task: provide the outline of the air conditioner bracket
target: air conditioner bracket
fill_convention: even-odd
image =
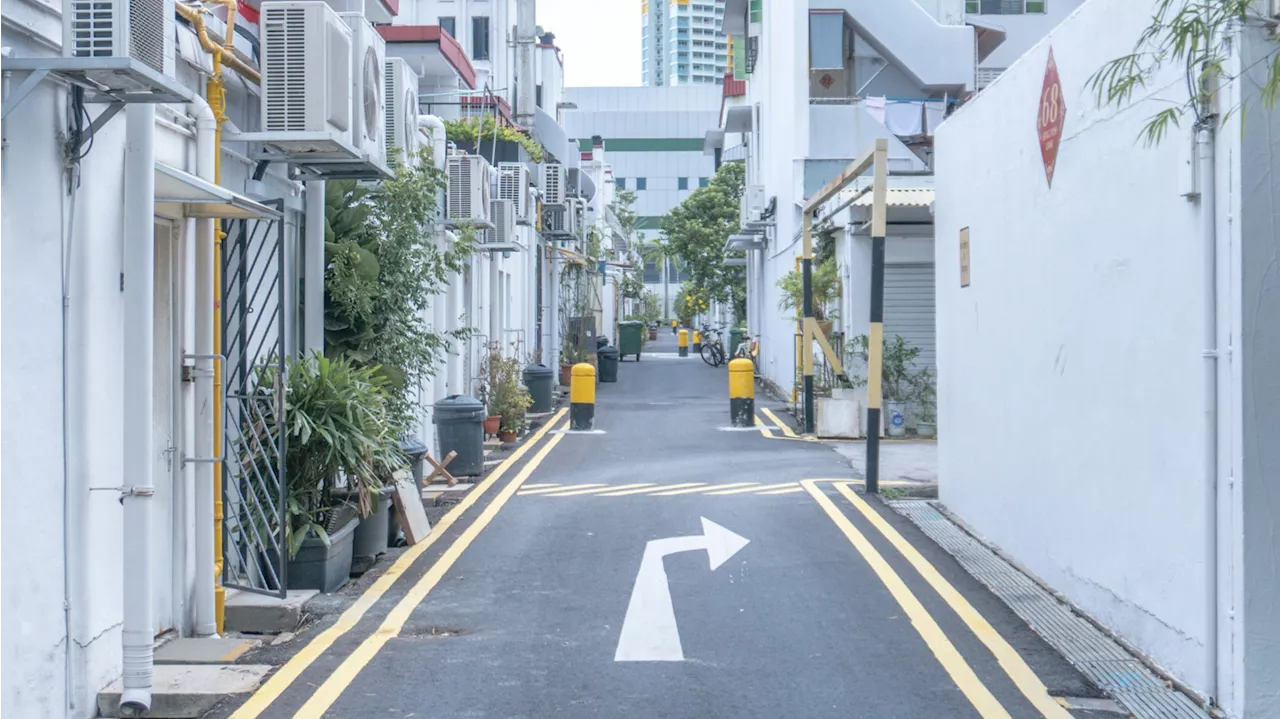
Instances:
[[[36,86],[50,75],[85,89],[85,102],[118,104],[129,103],[186,103],[192,99],[194,93],[173,78],[168,77],[136,59],[127,57],[39,57],[35,58],[7,58],[4,63],[4,72],[31,72],[20,85],[4,100],[0,118],[4,118],[32,92]]]

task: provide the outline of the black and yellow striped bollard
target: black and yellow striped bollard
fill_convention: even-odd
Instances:
[[[573,366],[570,393],[571,406],[570,411],[570,429],[574,431],[589,431],[593,430],[595,404],[596,382],[596,370],[591,364],[583,362]]]
[[[754,413],[754,366],[750,359],[738,358],[729,362],[728,367],[730,407],[732,427],[754,427]]]
[[[678,333],[678,356],[687,358],[689,350],[689,330],[681,328]]]
[[[702,340],[700,330],[694,330],[692,338],[692,350],[694,354],[700,354]]]

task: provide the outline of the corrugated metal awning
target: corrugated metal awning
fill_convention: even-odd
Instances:
[[[928,207],[934,202],[935,190],[931,188],[888,188],[886,196],[886,205],[890,207]],[[873,200],[873,193],[868,192],[853,202],[853,206],[860,207],[871,207]]]
[[[156,162],[154,175],[156,207],[159,215],[177,217],[232,219],[275,219],[280,217],[280,212],[243,195],[161,162]]]

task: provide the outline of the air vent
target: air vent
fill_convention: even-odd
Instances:
[[[63,51],[66,56],[86,58],[130,58],[166,76],[173,75],[174,11],[174,0],[68,0],[63,11]]]
[[[171,5],[167,7],[164,0],[129,0],[130,28],[130,56],[140,61],[161,73],[165,73],[166,55],[168,48],[166,41],[166,17],[172,18],[174,10]]]
[[[306,61],[307,41],[305,9],[298,7],[277,8],[269,6],[262,16],[263,33],[266,38],[263,49],[265,71],[263,84],[267,87],[266,102],[268,110],[264,129],[268,131],[303,131],[307,130],[306,95],[307,72]]]

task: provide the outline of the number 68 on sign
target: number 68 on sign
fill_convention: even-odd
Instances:
[[[1050,48],[1039,105],[1037,119],[1037,130],[1044,167],[1048,184],[1052,186],[1057,157],[1062,135],[1066,111],[1059,75],[1052,48]]]

